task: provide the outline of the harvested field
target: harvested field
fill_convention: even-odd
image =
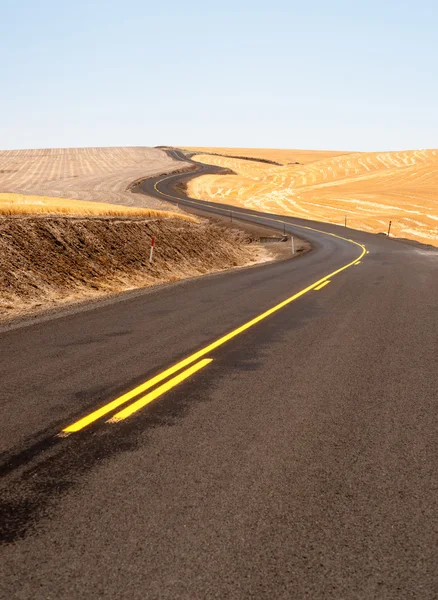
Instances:
[[[270,259],[266,251],[252,242],[254,238],[248,233],[214,224],[186,222],[179,219],[109,218],[41,217],[0,217],[0,320],[68,303],[86,300],[123,291],[194,276]],[[157,239],[153,263],[148,263],[152,235]]]
[[[182,213],[145,208],[141,208],[122,206],[113,204],[89,202],[78,200],[70,200],[41,196],[28,196],[17,194],[4,194],[0,193],[0,215],[29,215],[33,214],[58,215],[104,216],[137,216],[163,218],[177,218],[188,221],[195,222],[197,220]]]
[[[357,153],[344,154],[300,165],[283,165],[279,166],[219,156],[201,155],[193,157],[200,162],[230,169],[238,175],[207,175],[191,180],[188,185],[188,194],[193,197],[264,211],[334,223],[343,224],[345,216],[349,227],[372,232],[387,232],[388,222],[392,221],[391,235],[438,246],[438,149],[397,152]]]
[[[238,158],[239,157],[245,157],[257,159],[273,161],[282,165],[299,163],[300,164],[307,164],[345,154],[347,152],[335,151],[292,150],[280,149],[237,148],[220,148],[184,147],[184,149],[201,154],[213,154]]]
[[[0,192],[73,199],[158,209],[170,208],[167,203],[127,191],[131,184],[137,180],[181,169],[188,165],[173,160],[162,150],[144,147],[117,147],[113,148],[83,148],[61,149],[21,150],[0,151]]]

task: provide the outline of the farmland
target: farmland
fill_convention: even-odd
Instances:
[[[209,154],[199,154],[194,157],[197,161],[230,169],[237,175],[207,175],[193,180],[189,183],[188,192],[194,198],[218,201],[237,206],[303,218],[333,223],[344,224],[346,218],[350,227],[371,232],[385,232],[392,220],[391,233],[395,236],[414,240],[438,246],[438,150],[361,153],[346,153],[320,159],[317,153],[309,153],[305,165],[299,151],[254,151],[252,155],[285,163],[294,158],[301,164],[287,164],[275,165]],[[234,149],[236,155],[243,156],[244,149]],[[230,154],[230,149],[222,149],[223,154]],[[220,149],[207,149],[216,152]]]
[[[246,157],[254,159],[268,160],[279,163],[283,165],[300,163],[301,164],[306,164],[329,158],[345,154],[347,152],[336,151],[314,150],[297,150],[250,148],[224,148],[212,147],[208,148],[204,147],[186,147],[184,149],[201,154],[215,154],[233,157]]]
[[[39,196],[107,203],[128,206],[137,206],[153,209],[165,209],[170,207],[165,203],[145,196],[135,195],[128,191],[129,186],[136,180],[166,172],[170,172],[185,166],[183,163],[176,163],[161,150],[143,147],[116,147],[112,148],[80,148],[0,151],[0,192],[19,194],[23,196]]]

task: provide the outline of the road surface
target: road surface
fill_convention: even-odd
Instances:
[[[131,294],[1,332],[2,542],[1,590],[4,598],[128,598],[132,599],[289,598],[437,598],[436,553],[437,478],[436,409],[438,382],[438,253],[374,235],[320,223],[270,216],[269,225],[310,240],[315,250],[297,259],[209,276]],[[146,191],[182,198],[172,177],[143,184]],[[250,211],[240,217],[263,223],[266,217]],[[207,203],[203,209],[223,211],[224,206]],[[194,211],[202,204],[186,200]]]

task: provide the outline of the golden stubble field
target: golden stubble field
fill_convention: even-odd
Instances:
[[[152,209],[167,209],[169,205],[158,200],[129,192],[128,187],[136,180],[183,168],[185,163],[176,163],[161,150],[147,147],[111,147],[106,148],[87,148],[20,150],[0,151],[0,191],[3,195],[0,208],[3,204],[3,214],[12,214],[18,211],[20,200],[28,213],[32,204],[36,208],[31,212],[44,212],[44,204],[51,205],[52,211],[56,203],[48,201],[47,197],[140,207]],[[57,205],[65,210],[58,211],[63,213],[70,212],[65,203],[58,201]],[[96,206],[95,212],[101,214],[110,209]],[[93,213],[92,207],[88,207],[87,215]],[[34,196],[26,200],[24,196]],[[15,198],[10,194],[19,194]],[[38,201],[35,196],[41,197]]]
[[[391,235],[438,246],[438,153],[437,149],[392,152],[356,153],[339,153],[286,150],[261,150],[204,148],[203,152],[210,152],[274,160],[282,165],[276,165],[206,154],[195,155],[194,159],[206,164],[221,166],[233,170],[237,175],[209,175],[196,178],[189,183],[188,193],[195,198],[218,201],[236,206],[327,222],[343,224],[346,216],[349,227],[372,232],[386,232],[392,220]]]
[[[194,218],[179,212],[126,206],[101,202],[97,202],[29,195],[0,193],[0,216],[41,215],[47,216],[51,215],[80,216],[90,217],[94,216],[105,217],[127,217],[176,218],[193,222],[197,222]]]
[[[183,149],[202,154],[207,152],[224,156],[239,157],[244,157],[274,161],[283,165],[299,163],[304,164],[344,154],[347,152],[336,151],[312,150],[265,149],[261,148],[213,148],[191,147],[186,147]]]

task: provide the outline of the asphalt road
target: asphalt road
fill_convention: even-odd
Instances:
[[[315,250],[298,259],[214,275],[136,293],[0,333],[2,491],[1,595],[5,598],[152,598],[247,598],[426,599],[438,597],[437,541],[436,410],[438,383],[438,253],[345,228],[271,216],[269,224],[312,241]],[[175,372],[162,375],[165,383],[208,359],[195,373],[125,419],[107,423],[126,403],[64,438],[57,434],[125,394],[178,363]],[[200,206],[174,190],[175,176],[143,185],[147,192],[180,196],[195,211]],[[266,224],[265,217],[249,210],[242,218]],[[202,210],[224,211],[224,206],[207,203]],[[277,310],[252,323],[273,306]]]

